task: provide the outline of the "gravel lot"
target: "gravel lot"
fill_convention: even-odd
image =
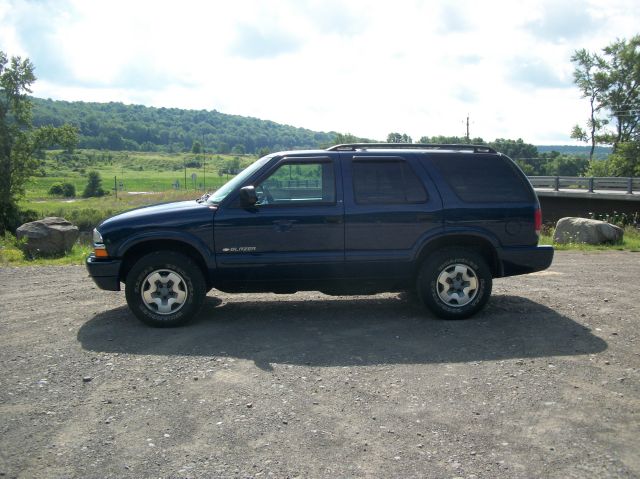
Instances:
[[[450,322],[433,319],[413,298],[395,294],[334,298],[313,292],[287,296],[210,294],[198,320],[183,329],[157,330],[143,326],[125,309],[124,294],[97,290],[82,267],[0,268],[0,477],[77,478],[130,477],[352,477],[572,478],[640,477],[640,254],[559,252],[550,271],[495,281],[494,295],[485,311],[470,321]]]

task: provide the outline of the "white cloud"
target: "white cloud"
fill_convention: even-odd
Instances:
[[[616,0],[561,3],[549,0],[525,0],[521,2],[460,2],[405,0],[382,2],[324,0],[287,0],[227,2],[84,1],[52,2],[0,0],[0,48],[10,54],[28,55],[36,65],[39,80],[34,86],[35,95],[67,100],[118,101],[158,106],[207,109],[262,118],[318,130],[347,132],[381,140],[391,131],[404,131],[416,139],[423,135],[463,135],[466,113],[471,115],[471,134],[487,139],[520,137],[533,143],[568,143],[572,125],[585,119],[585,107],[571,81],[571,53],[578,48],[600,49],[616,39],[636,35],[640,15],[632,0]]]

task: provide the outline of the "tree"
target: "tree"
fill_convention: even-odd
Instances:
[[[350,133],[343,134],[341,133],[337,133],[333,142],[333,145],[347,144],[360,143],[361,141],[359,138],[354,135]]]
[[[99,173],[95,171],[91,171],[88,175],[88,182],[84,190],[83,195],[84,198],[95,197],[100,197],[105,195],[106,191],[102,187],[102,181],[101,177]]]
[[[629,41],[619,40],[606,47],[603,51],[608,60],[607,65],[607,82],[603,100],[615,120],[616,131],[613,137],[614,152],[618,144],[633,141],[640,141],[638,129],[640,118],[640,35],[636,35]]]
[[[632,142],[620,143],[615,152],[611,155],[607,161],[610,175],[623,177],[640,176],[640,142],[638,141]]]
[[[604,89],[606,84],[604,71],[605,67],[605,63],[604,59],[595,53],[591,53],[584,49],[576,51],[570,60],[577,65],[574,71],[574,81],[576,85],[581,90],[583,98],[588,98],[590,106],[590,117],[587,122],[587,130],[582,129],[579,125],[575,125],[571,133],[571,138],[586,142],[591,144],[589,159],[592,160],[596,144],[603,139],[597,135],[608,122],[608,120],[597,117],[604,105],[601,102],[601,94]]]
[[[603,49],[601,55],[578,49],[570,59],[577,65],[574,71],[574,81],[582,93],[583,97],[589,100],[591,113],[586,130],[577,125],[573,127],[571,137],[591,143],[590,159],[597,144],[612,144],[616,154],[619,146],[625,143],[637,143],[640,139],[640,35],[636,35],[628,41],[624,39],[616,41]],[[628,152],[633,151],[633,147],[626,147],[626,152],[620,158],[634,159],[634,155],[629,156]],[[614,130],[607,129],[607,125],[613,125]]]
[[[534,145],[526,143],[520,138],[516,140],[506,139],[497,139],[487,145],[515,160],[518,159],[523,159],[538,158],[538,150]]]
[[[23,60],[19,57],[12,57],[10,62],[4,52],[0,51],[0,232],[13,228],[18,220],[18,211],[16,200],[20,195],[24,194],[24,186],[27,180],[38,165],[38,161],[34,157],[32,139],[29,133],[31,126],[31,104],[26,94],[31,93],[30,85],[35,81],[34,68],[31,62],[27,59]]]
[[[198,141],[194,141],[191,152],[197,155],[202,153],[202,146],[200,142]]]
[[[393,132],[388,134],[387,138],[387,142],[390,143],[412,143],[412,138],[406,134],[402,134],[395,132]]]
[[[40,161],[36,155],[38,151],[54,143],[59,145],[71,152],[77,142],[77,131],[69,125],[60,127],[46,126],[34,129],[32,123],[32,104],[28,95],[31,91],[31,86],[36,79],[33,65],[30,60],[19,57],[8,58],[4,52],[0,50],[0,233],[14,229],[20,223],[20,215],[16,200],[24,194],[26,182],[38,168]]]

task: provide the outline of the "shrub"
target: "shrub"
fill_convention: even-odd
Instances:
[[[63,185],[59,183],[57,183],[52,185],[48,191],[49,195],[58,196],[62,196],[63,194]]]
[[[63,196],[67,198],[75,197],[76,193],[75,186],[70,183],[57,183],[52,185],[48,191],[49,195],[58,196]]]

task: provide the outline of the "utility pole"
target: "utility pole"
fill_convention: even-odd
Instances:
[[[469,114],[467,114],[466,121],[466,141],[468,145],[470,143],[470,139],[469,122],[470,124],[469,118]]]
[[[202,135],[202,141],[203,161],[203,190],[205,194],[207,192],[206,187],[206,156],[205,141],[205,137],[203,132]]]

